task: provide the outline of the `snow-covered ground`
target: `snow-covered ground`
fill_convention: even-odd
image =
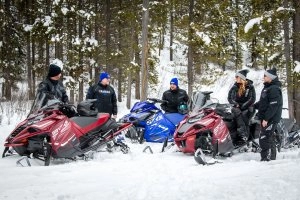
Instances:
[[[298,200],[300,196],[300,169],[300,150],[295,148],[279,153],[277,161],[261,162],[259,154],[250,152],[246,153],[238,153],[230,158],[220,159],[220,163],[208,166],[198,165],[191,155],[185,155],[177,151],[176,147],[170,149],[166,152],[160,153],[162,144],[137,144],[127,141],[131,149],[130,154],[123,154],[119,151],[112,153],[102,152],[96,154],[94,159],[89,161],[68,161],[64,160],[52,161],[50,166],[46,167],[41,165],[40,161],[31,160],[32,167],[22,167],[15,165],[19,156],[2,158],[0,162],[0,200],[7,200],[24,199],[61,200],[70,199],[74,200],[115,199],[141,200],[148,199],[162,199],[179,200],[202,199],[213,200],[218,199],[239,200],[244,199],[251,200],[255,199],[260,200]],[[3,144],[6,135],[12,130],[14,126],[1,125],[0,143]],[[152,155],[148,150],[145,154],[142,151],[146,145],[150,145],[154,152]],[[1,153],[4,147],[1,145]]]

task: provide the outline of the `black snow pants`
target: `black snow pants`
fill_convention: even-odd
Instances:
[[[237,133],[240,138],[246,143],[249,136],[249,126],[248,110],[242,111],[238,108],[234,108],[236,107],[232,108],[232,113],[234,118],[236,122],[237,128]]]
[[[276,144],[275,140],[276,134],[275,136],[275,131],[277,124],[275,123],[270,123],[265,127],[261,127],[261,131],[259,139],[259,144],[262,150],[261,151],[261,161],[265,161],[276,160]]]

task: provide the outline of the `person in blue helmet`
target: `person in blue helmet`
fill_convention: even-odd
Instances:
[[[178,83],[178,79],[176,78],[172,78],[170,81],[170,89],[164,92],[162,97],[162,101],[163,100],[167,101],[161,104],[161,108],[167,113],[179,113],[186,114],[187,110],[187,103],[189,99],[189,98],[186,91],[182,89],[179,88]],[[182,109],[180,108],[185,107]]]
[[[86,97],[86,99],[98,99],[95,103],[95,107],[97,108],[99,114],[100,113],[108,113],[112,116],[111,117],[116,119],[117,117],[118,110],[117,105],[117,99],[116,94],[114,89],[110,84],[110,76],[107,72],[102,72],[100,75],[98,83],[91,86],[88,90]]]

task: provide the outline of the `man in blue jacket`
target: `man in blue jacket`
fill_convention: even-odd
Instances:
[[[261,154],[261,161],[266,161],[275,160],[276,158],[275,132],[276,127],[281,118],[283,101],[281,87],[281,83],[278,79],[277,73],[275,68],[265,71],[264,76],[264,87],[261,93],[260,100],[255,105],[256,108],[258,108],[258,117],[261,121],[261,131],[259,141],[261,149],[262,149]]]
[[[113,87],[109,85],[110,83],[110,76],[107,72],[102,72],[100,75],[99,81],[98,83],[91,86],[88,91],[86,97],[86,99],[97,99],[95,106],[98,110],[99,113],[108,113],[110,114],[112,118],[117,118],[117,111],[118,113],[117,104],[117,100],[115,91]]]

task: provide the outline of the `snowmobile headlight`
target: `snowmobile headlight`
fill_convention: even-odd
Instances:
[[[197,124],[193,125],[193,128],[196,129],[200,129],[204,127],[204,126],[200,124]]]
[[[32,120],[27,123],[27,125],[31,125],[39,122],[41,120],[39,119],[35,120],[37,119],[33,120]]]
[[[31,125],[39,122],[43,119],[44,115],[38,115],[38,116],[28,121],[27,125]]]
[[[188,118],[188,123],[194,123],[198,121],[202,118],[203,118],[204,114],[202,113],[200,114],[195,116],[189,119]]]
[[[33,127],[29,127],[28,130],[29,133],[33,133],[41,131],[37,128]]]

